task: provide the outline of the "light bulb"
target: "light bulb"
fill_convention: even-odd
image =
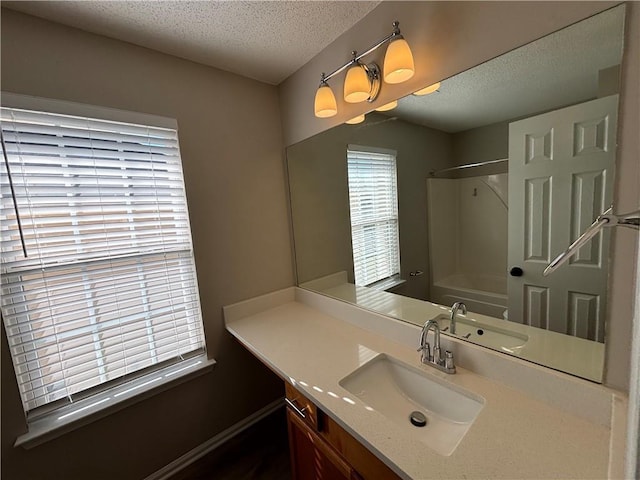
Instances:
[[[365,116],[366,115],[362,114],[351,119],[346,121],[345,123],[350,124],[357,124],[361,123],[365,120]]]
[[[398,103],[397,100],[395,100],[391,102],[381,106],[375,109],[376,111],[380,111],[381,112],[391,110],[397,107]]]
[[[368,76],[363,66],[359,64],[354,64],[347,72],[344,84],[344,100],[349,103],[357,103],[365,101],[370,97],[371,89],[371,84]]]
[[[331,117],[337,114],[337,106],[335,97],[330,87],[324,82],[318,89],[315,96],[314,107],[314,112],[316,117],[323,118]]]
[[[383,69],[385,82],[391,84],[401,83],[411,78],[415,72],[413,57],[408,43],[400,36],[391,41],[387,49],[384,60],[384,65]]]
[[[442,83],[438,82],[436,83],[428,86],[413,93],[413,94],[418,96],[430,94],[436,91],[440,88],[441,84]]]

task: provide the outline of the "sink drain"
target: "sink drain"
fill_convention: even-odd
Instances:
[[[427,418],[426,417],[423,413],[418,411],[413,411],[410,415],[409,419],[412,424],[417,427],[422,427],[426,426],[427,422]]]

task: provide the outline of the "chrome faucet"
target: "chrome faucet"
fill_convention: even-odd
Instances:
[[[450,332],[456,335],[456,315],[459,309],[461,309],[463,315],[467,315],[467,310],[466,305],[462,302],[455,302],[452,307],[451,311],[450,326]]]
[[[441,354],[440,339],[440,329],[436,319],[426,321],[423,327],[420,338],[420,344],[417,351],[421,353],[421,363],[435,367],[444,372],[452,374],[456,372],[453,358],[453,354],[449,351],[445,351],[444,359]],[[433,355],[431,352],[431,347],[427,340],[428,332],[433,329],[434,334]]]

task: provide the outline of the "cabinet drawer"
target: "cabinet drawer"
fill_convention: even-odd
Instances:
[[[317,408],[315,404],[293,386],[286,382],[285,383],[285,395],[291,410],[295,411],[298,416],[315,431],[319,431],[321,427]]]

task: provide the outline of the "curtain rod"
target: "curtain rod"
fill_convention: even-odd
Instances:
[[[462,165],[457,166],[439,170],[435,171],[433,169],[430,173],[430,176],[435,176],[441,173],[471,168],[478,167],[495,164],[506,162],[508,162],[508,158],[504,158],[506,159],[501,159],[481,162]]]

